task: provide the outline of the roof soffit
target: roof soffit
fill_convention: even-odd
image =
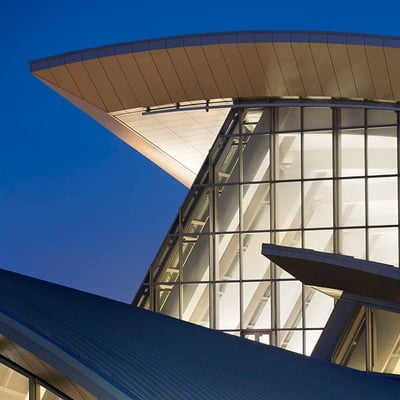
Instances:
[[[217,98],[246,98],[276,96],[317,96],[357,98],[362,99],[395,101],[400,99],[392,83],[398,73],[395,67],[400,67],[400,48],[384,47],[383,42],[367,45],[355,41],[348,43],[318,40],[292,41],[290,37],[276,36],[272,41],[251,40],[226,43],[207,41],[180,47],[133,50],[129,52],[117,53],[117,49],[112,53],[94,49],[90,55],[84,52],[78,57],[64,57],[64,63],[59,59],[47,63],[48,67],[34,70],[34,74],[108,112],[114,112],[129,108],[158,106],[166,104]],[[51,72],[45,77],[44,70]]]
[[[84,112],[93,107],[101,111],[115,116],[132,109],[144,109],[185,102],[206,101],[217,99],[242,99],[289,96],[304,97],[347,98],[374,101],[400,101],[400,39],[361,35],[299,32],[239,32],[239,33],[199,35],[123,44],[82,51],[32,62],[31,67],[33,74],[67,97],[79,99],[80,107]],[[166,152],[166,157],[175,158],[193,177],[183,180],[172,173],[172,175],[189,187],[203,162],[197,161],[191,165],[173,154],[159,142],[154,142],[152,146]],[[117,131],[131,129],[137,134],[146,137],[139,129],[117,118],[113,133],[125,140]],[[181,146],[176,152],[190,152],[190,134]],[[209,139],[206,145],[195,151],[205,157],[213,141]],[[167,138],[170,131],[164,130],[160,136]],[[142,153],[158,165],[160,161]],[[171,143],[177,138],[173,133],[170,137]],[[220,128],[216,127],[213,138]],[[141,148],[133,146],[141,152]]]

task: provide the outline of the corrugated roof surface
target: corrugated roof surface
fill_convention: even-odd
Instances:
[[[57,357],[48,356],[48,349],[64,354],[82,366],[82,370],[89,368],[94,374],[75,376],[75,380],[84,387],[91,387],[93,379],[104,389],[101,398],[164,399],[334,399],[398,399],[400,394],[400,383],[305,357],[300,355],[220,333],[111,300],[9,272],[0,269],[0,334],[15,336],[10,338],[22,346],[31,346],[29,350],[57,368],[65,369],[64,365],[57,365]],[[39,338],[40,346],[35,347],[34,343],[18,343],[20,336],[14,332],[22,327],[31,332],[33,338]],[[110,385],[117,391],[113,394],[107,389]]]

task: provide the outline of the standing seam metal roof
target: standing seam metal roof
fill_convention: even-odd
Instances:
[[[299,399],[303,398],[348,399],[397,399],[400,391],[400,383],[305,357],[297,354],[238,338],[97,296],[0,270],[0,333],[40,358],[100,398],[113,399],[129,398],[134,399],[208,399],[212,398],[225,399]]]

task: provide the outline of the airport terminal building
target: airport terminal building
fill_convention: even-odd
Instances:
[[[273,369],[309,368],[315,379],[307,386],[303,377],[292,381],[299,398],[318,398],[317,391],[328,388],[331,377],[342,392],[327,391],[334,398],[396,398],[400,392],[400,291],[399,248],[400,38],[351,34],[310,32],[239,32],[186,36],[113,45],[70,53],[31,62],[31,73],[189,188],[187,195],[133,302],[133,307],[2,272],[7,289],[0,298],[0,367],[27,380],[22,392],[6,399],[28,399],[101,398],[173,398],[250,398],[289,398],[287,378],[274,376]],[[249,357],[242,363],[256,366],[251,379],[243,364],[232,369],[212,367],[222,355],[215,350],[216,342],[225,351],[221,357]],[[208,375],[200,362],[186,370],[189,361],[177,349],[188,336],[192,337],[198,353],[185,343],[191,361],[203,356]],[[49,298],[68,298],[72,305],[89,302],[88,312],[70,313],[66,305],[47,304]],[[27,310],[15,298],[19,285],[25,286],[26,305],[34,298],[34,312]],[[234,385],[251,381],[247,397]],[[0,396],[14,389],[0,379]],[[133,362],[145,349],[150,355],[137,365]],[[98,315],[103,308],[110,317],[110,327]],[[61,330],[57,330],[51,316],[58,312]],[[37,387],[43,387],[55,397],[42,396]],[[94,344],[89,353],[81,340]],[[277,391],[275,397],[267,393],[272,384]],[[123,354],[120,367],[112,357]],[[364,373],[333,365],[338,364],[368,372]],[[145,380],[153,372],[157,384]],[[276,347],[308,356],[293,355]],[[215,388],[229,379],[229,386]],[[231,336],[271,345],[265,346]],[[105,344],[99,335],[110,336]],[[152,351],[163,353],[162,361]],[[168,348],[162,346],[164,332]],[[35,299],[43,291],[44,300]],[[143,378],[136,378],[140,368]]]

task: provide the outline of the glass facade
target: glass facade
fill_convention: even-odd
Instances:
[[[353,317],[348,327],[333,356],[333,362],[351,367],[359,370],[400,375],[400,334],[399,330],[400,322],[400,314],[391,311],[365,306],[358,308]]]
[[[380,105],[320,103],[271,102],[242,106],[238,103],[232,108],[149,271],[134,301],[135,305],[202,325],[310,355],[330,315],[334,302],[332,298],[310,287],[305,286],[261,255],[262,242],[340,253],[399,266],[398,165],[398,150],[399,126],[397,113]]]
[[[0,400],[70,400],[70,397],[63,395],[54,389],[51,389],[49,385],[46,385],[37,378],[8,360],[0,358]]]

